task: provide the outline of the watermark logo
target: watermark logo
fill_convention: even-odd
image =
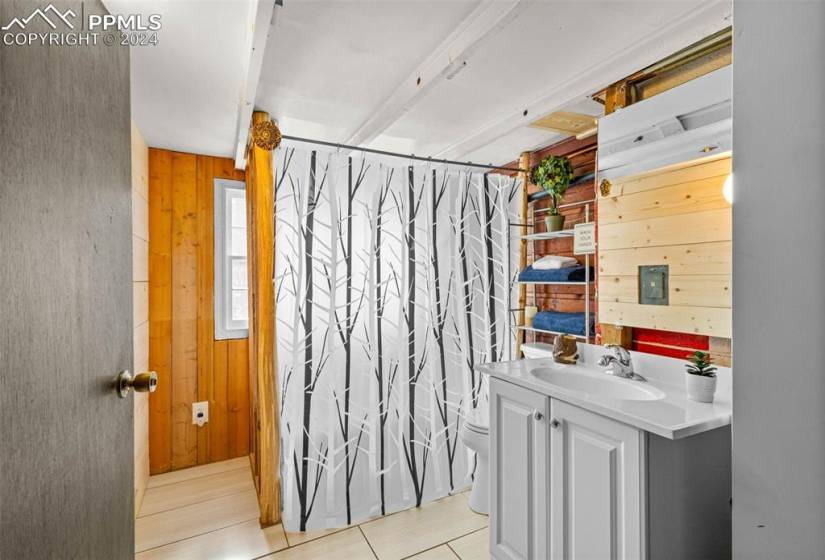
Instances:
[[[87,13],[85,2],[79,2],[80,17],[74,9],[59,10],[51,2],[45,7],[38,7],[28,15],[14,17],[0,28],[2,44],[8,46],[42,45],[47,46],[86,46],[99,44],[129,46],[150,46],[158,44],[157,32],[162,26],[160,14],[107,14]],[[36,32],[33,28],[43,29],[43,22],[52,30],[45,32]]]
[[[53,4],[49,4],[45,9],[37,8],[28,16],[23,18],[15,17],[6,25],[2,27],[2,31],[17,30],[25,30],[27,25],[34,19],[38,17],[47,23],[53,29],[57,29],[57,26],[49,16],[49,14],[63,22],[69,29],[74,29],[74,25],[68,18],[76,18],[76,14],[73,10],[68,9],[62,14]]]

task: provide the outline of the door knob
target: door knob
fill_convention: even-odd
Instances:
[[[127,370],[118,373],[115,383],[115,388],[120,398],[125,398],[132,389],[138,392],[154,392],[157,386],[158,380],[156,372],[153,371],[140,373],[134,376]]]
[[[536,409],[533,413],[533,416],[535,420],[540,421],[542,420],[544,416],[542,412]]]
[[[559,420],[555,418],[552,418],[550,425],[553,429],[557,429],[561,424]]]

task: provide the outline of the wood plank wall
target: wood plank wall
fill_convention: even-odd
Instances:
[[[727,156],[696,161],[614,181],[609,196],[600,198],[598,218],[599,238],[599,318],[601,322],[694,335],[667,343],[667,337],[652,337],[650,331],[642,331],[646,340],[637,340],[640,349],[658,345],[666,350],[674,349],[683,354],[681,343],[690,344],[689,348],[708,350],[710,343],[700,335],[727,338],[731,337],[731,207],[722,196],[722,187],[731,170],[731,159]],[[669,306],[641,305],[638,301],[638,269],[639,265],[669,265]]]
[[[148,239],[149,235],[148,218],[148,147],[133,121],[131,125],[132,187],[133,276],[133,317],[134,321],[133,346],[133,374],[149,370],[148,348],[149,344],[148,301]],[[150,474],[149,462],[149,399],[148,394],[133,392],[134,423],[134,473],[135,515],[139,511]]]
[[[215,341],[213,295],[214,267],[213,244],[213,181],[216,177],[244,181],[244,172],[235,170],[233,160],[150,148],[149,153],[149,365],[159,376],[158,388],[150,397],[149,426],[150,471],[154,474],[249,454],[250,439],[250,409],[247,338]],[[200,428],[192,423],[192,402],[209,400],[209,422]]]

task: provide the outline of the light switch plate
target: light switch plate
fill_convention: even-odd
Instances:
[[[201,426],[208,422],[209,416],[209,407],[208,409],[209,401],[202,401],[193,403],[192,408],[192,423]]]

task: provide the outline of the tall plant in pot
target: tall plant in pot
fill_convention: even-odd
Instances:
[[[716,376],[717,368],[712,365],[712,359],[710,355],[704,352],[697,351],[688,356],[689,362],[686,366],[686,388],[690,399],[698,402],[707,403],[713,402],[717,380]]]
[[[567,157],[551,155],[543,159],[532,171],[532,182],[550,194],[551,204],[550,214],[544,219],[548,232],[563,230],[564,222],[564,216],[559,213],[558,205],[571,182],[573,177],[573,167]]]

